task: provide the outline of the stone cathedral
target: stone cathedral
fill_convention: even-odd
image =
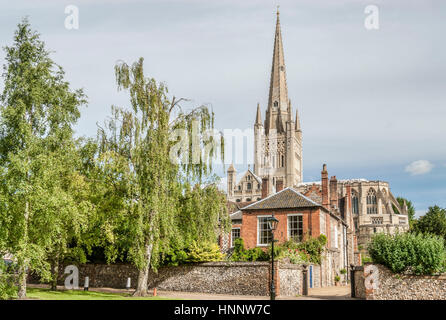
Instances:
[[[304,183],[303,177],[302,133],[298,111],[294,114],[288,94],[286,70],[279,15],[277,11],[277,15],[268,100],[264,119],[263,121],[260,105],[257,105],[254,127],[254,167],[238,175],[233,165],[228,168],[226,185],[227,196],[230,206],[230,211],[234,212],[277,192],[285,188],[292,188],[317,203],[322,203],[323,187],[322,179],[318,182]],[[359,244],[366,243],[372,234],[379,232],[391,233],[408,230],[407,206],[401,206],[391,192],[388,182],[362,179],[337,180],[334,175],[330,179],[329,198],[340,199],[345,198],[347,192],[351,203],[352,219]],[[343,204],[336,201],[332,204],[335,210],[339,209]],[[322,173],[326,175],[326,165]]]

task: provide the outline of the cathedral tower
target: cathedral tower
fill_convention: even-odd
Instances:
[[[254,152],[254,170],[255,174],[261,177],[268,177],[274,187],[278,180],[282,180],[285,187],[293,186],[302,181],[302,133],[298,114],[296,109],[295,121],[293,120],[291,102],[288,97],[285,64],[279,14],[277,10],[277,16],[270,83],[268,103],[264,125],[262,124],[260,106],[257,106],[256,120],[254,126],[254,137],[255,141]]]

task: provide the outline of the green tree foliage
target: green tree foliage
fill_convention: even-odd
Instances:
[[[0,259],[0,300],[4,300],[9,299],[16,297],[17,293],[17,289],[15,285],[16,280],[15,278],[15,274],[12,266],[8,266],[4,261],[3,259]]]
[[[109,235],[113,242],[127,245],[127,257],[139,270],[137,289],[134,295],[146,295],[148,278],[150,268],[156,270],[166,252],[170,252],[171,243],[176,243],[180,249],[184,242],[210,238],[209,229],[217,232],[213,218],[210,226],[204,226],[209,220],[219,214],[221,219],[228,219],[222,213],[225,207],[221,197],[217,197],[217,201],[202,203],[203,199],[209,199],[207,193],[216,194],[211,188],[204,191],[190,191],[190,185],[197,183],[201,186],[202,178],[207,176],[211,171],[213,158],[217,151],[215,147],[210,148],[208,153],[201,153],[202,148],[207,150],[206,140],[201,138],[214,126],[214,115],[204,105],[186,113],[182,111],[179,102],[183,99],[169,98],[166,86],[152,78],[145,77],[143,67],[143,59],[141,58],[130,66],[125,63],[116,64],[115,70],[118,89],[129,93],[131,106],[129,110],[116,107],[112,107],[112,116],[99,131],[99,163],[107,184],[114,186],[110,202],[113,207],[111,221],[106,217]],[[171,139],[173,134],[182,130],[188,138],[186,144],[189,148],[172,151],[179,141]],[[180,233],[188,228],[192,228],[183,238]],[[187,217],[199,222],[196,226]],[[177,218],[182,215],[186,217],[178,222]],[[179,205],[181,198],[186,208]],[[118,227],[115,222],[122,222]],[[187,159],[181,162],[175,160]],[[211,216],[206,217],[203,212]]]
[[[413,225],[413,223],[415,220],[415,209],[412,202],[402,197],[397,197],[397,200],[401,208],[405,205],[404,204],[407,206],[407,210],[410,228],[412,229]]]
[[[40,274],[44,280],[49,280],[51,276],[49,270],[49,254],[59,252],[66,247],[68,239],[79,226],[81,213],[85,209],[83,205],[74,205],[79,199],[76,189],[83,188],[82,178],[77,175],[70,159],[75,152],[72,127],[80,116],[79,107],[86,102],[82,90],[70,91],[69,83],[64,80],[64,70],[52,61],[39,35],[31,30],[29,23],[25,18],[18,26],[12,47],[5,47],[6,63],[3,68],[4,89],[0,97],[0,206],[0,243],[3,247],[0,251],[11,253],[17,261],[19,268],[19,298],[26,297],[26,276],[28,271],[34,271]]]
[[[446,253],[443,239],[437,236],[426,234],[403,233],[394,235],[376,234],[372,239],[368,247],[368,251],[373,262],[386,266],[395,273],[410,272],[419,275],[423,274],[430,275],[445,271]]]
[[[414,225],[413,231],[417,233],[428,233],[436,235],[442,237],[446,242],[446,209],[442,208],[438,206],[432,206],[434,207],[429,207],[428,212],[424,215],[419,218]]]

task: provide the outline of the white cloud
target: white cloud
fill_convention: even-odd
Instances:
[[[405,171],[411,174],[412,175],[418,175],[425,174],[430,172],[434,166],[434,165],[427,160],[417,160],[406,166]]]

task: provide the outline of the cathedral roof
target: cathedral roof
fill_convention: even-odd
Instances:
[[[321,207],[321,205],[315,202],[294,189],[290,187],[271,195],[265,198],[245,207],[240,210],[245,211],[252,210],[273,209],[299,208]]]

